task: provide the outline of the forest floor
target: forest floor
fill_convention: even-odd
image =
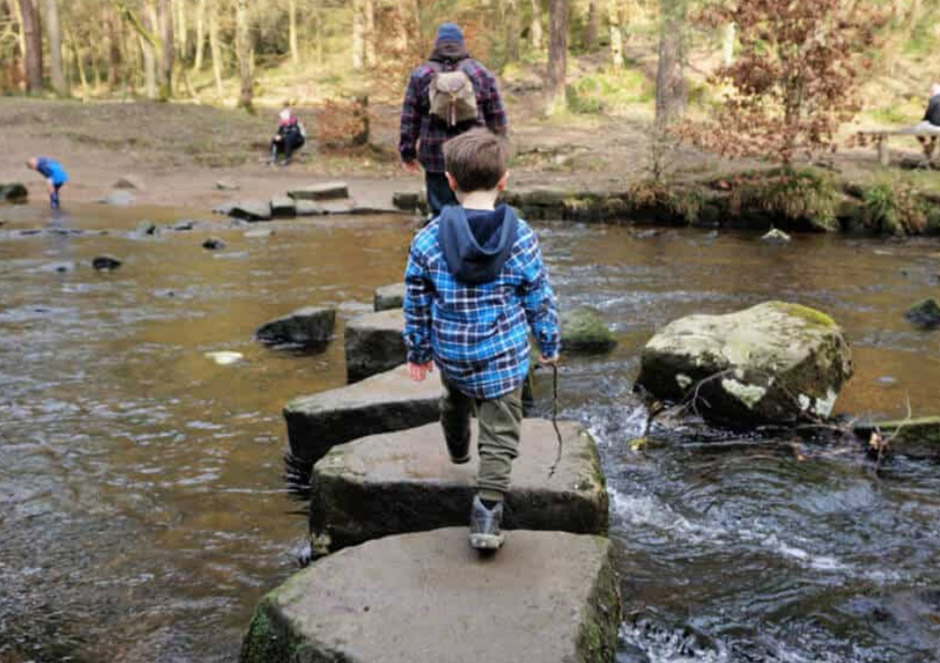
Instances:
[[[392,103],[372,103],[370,144],[365,148],[331,150],[315,145],[324,110],[322,106],[295,107],[313,138],[287,169],[267,166],[268,146],[280,104],[268,96],[255,115],[205,104],[108,101],[64,101],[0,97],[0,181],[24,181],[34,197],[43,198],[43,182],[22,165],[29,156],[53,156],[62,162],[73,179],[64,195],[65,201],[92,202],[107,194],[120,177],[133,174],[146,186],[135,194],[139,203],[203,208],[236,198],[267,197],[299,184],[341,178],[347,181],[366,205],[387,204],[393,191],[422,190],[422,178],[402,172],[397,161],[398,107]],[[501,81],[509,115],[514,152],[511,187],[551,186],[578,191],[621,190],[651,175],[651,81],[656,69],[651,58],[634,60],[627,76],[610,81],[602,55],[573,59],[571,79],[592,89],[614,90],[599,100],[610,108],[546,118],[538,111],[543,107],[542,82],[537,63],[505,71]],[[938,188],[940,175],[935,172],[908,173],[878,168],[873,148],[844,150],[829,158],[826,166],[849,180],[904,177],[922,188]],[[677,181],[713,178],[760,165],[756,162],[731,162],[685,145],[672,145],[665,160],[671,178]],[[868,112],[857,125],[903,126],[906,115],[886,117]],[[890,144],[896,156],[917,157],[920,151],[914,140],[899,139]],[[220,180],[235,181],[242,189],[236,193],[219,191],[213,185]],[[909,94],[907,113],[916,115],[917,100]],[[285,99],[293,92],[288,85]]]

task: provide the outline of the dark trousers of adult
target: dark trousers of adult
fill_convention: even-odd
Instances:
[[[305,139],[300,135],[289,133],[279,137],[281,140],[272,140],[271,145],[271,161],[275,162],[279,156],[283,157],[285,163],[289,162],[294,152],[305,144]]]
[[[437,173],[426,171],[425,175],[427,192],[427,198],[429,209],[433,217],[437,217],[445,206],[458,204],[456,197],[449,184],[444,173]]]
[[[523,416],[521,388],[494,399],[482,400],[465,395],[444,379],[445,394],[441,397],[440,408],[441,421],[450,457],[456,462],[465,462],[469,460],[470,429],[471,415],[476,414],[479,429],[478,442],[479,464],[477,476],[477,491],[482,499],[495,502],[501,501],[510,489],[512,462],[517,457]]]

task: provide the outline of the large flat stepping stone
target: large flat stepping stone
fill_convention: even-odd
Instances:
[[[320,307],[306,307],[294,311],[287,315],[268,322],[258,328],[255,334],[256,339],[268,345],[285,345],[307,347],[326,343],[333,337],[336,313],[335,309]]]
[[[277,195],[272,197],[269,204],[270,208],[270,212],[273,218],[292,218],[297,216],[297,206],[295,200],[287,195]]]
[[[553,532],[509,532],[506,545],[497,555],[482,557],[468,548],[466,527],[384,538],[325,557],[262,598],[243,643],[240,662],[346,661],[360,663],[613,663],[621,611],[612,544],[604,537]]]
[[[335,447],[314,466],[311,527],[319,548],[333,550],[388,535],[468,524],[478,462],[456,465],[450,463],[440,425],[436,423],[405,431],[376,435]],[[608,499],[593,439],[579,423],[558,422],[564,441],[562,458],[553,476],[548,476],[557,455],[557,437],[549,420],[525,419],[519,457],[513,462],[512,483],[503,524],[508,529],[552,530],[579,533],[606,533],[608,526]],[[476,457],[476,434],[471,448]]]
[[[435,421],[439,418],[439,400],[443,393],[439,378],[434,375],[419,383],[409,379],[406,366],[400,366],[392,371],[376,375],[352,385],[292,400],[283,410],[287,425],[290,450],[294,456],[312,463],[321,458],[335,445],[374,434],[408,429]]]
[[[294,189],[287,192],[287,195],[298,200],[331,200],[347,198],[349,197],[348,185],[343,182],[327,182]]]
[[[365,314],[348,322],[345,331],[345,353],[347,369],[347,382],[352,383],[391,369],[406,362],[407,353],[402,334],[404,330],[404,312],[399,309]]]
[[[231,217],[251,222],[262,221],[269,221],[272,217],[270,203],[267,201],[244,201],[234,203],[231,205],[217,208],[219,212],[226,214]]]
[[[374,293],[374,310],[378,312],[382,311],[402,308],[404,300],[406,288],[404,282],[399,282],[377,288]]]

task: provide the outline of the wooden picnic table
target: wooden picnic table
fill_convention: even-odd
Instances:
[[[879,163],[883,166],[888,166],[890,162],[890,151],[888,147],[888,138],[894,136],[911,136],[917,138],[940,138],[940,127],[933,129],[918,127],[911,127],[903,129],[887,130],[866,130],[857,132],[860,137],[875,140]],[[922,141],[925,157],[928,164],[932,163],[934,152],[937,144],[936,140]]]

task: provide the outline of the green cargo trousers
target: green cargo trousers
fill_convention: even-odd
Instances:
[[[470,431],[470,419],[472,414],[476,414],[479,429],[478,442],[479,464],[477,476],[477,490],[482,500],[501,501],[510,488],[512,462],[518,455],[522,418],[522,387],[498,398],[487,400],[475,399],[464,394],[450,384],[446,379],[442,379],[446,391],[440,402],[441,422],[450,455],[457,462],[469,455]]]

